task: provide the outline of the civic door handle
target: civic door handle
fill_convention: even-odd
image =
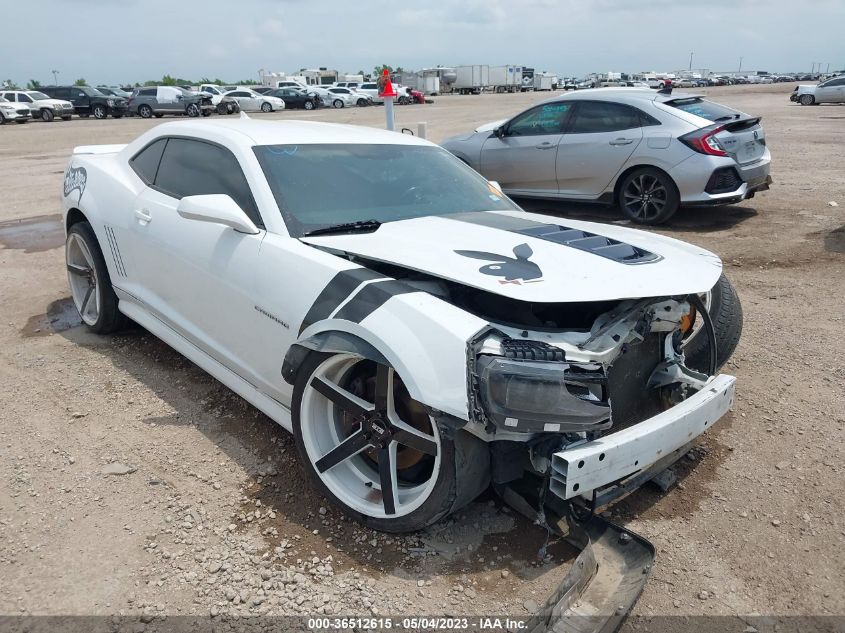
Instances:
[[[551,149],[555,147],[556,147],[556,145],[550,142],[544,142],[540,144],[535,146],[538,149],[546,150],[547,149]]]
[[[147,223],[151,222],[152,218],[150,212],[146,209],[135,209],[134,213],[137,219],[143,223]]]
[[[619,138],[616,139],[611,141],[610,140],[610,145],[627,145],[633,143],[633,139]]]

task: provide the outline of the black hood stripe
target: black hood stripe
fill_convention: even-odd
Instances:
[[[365,268],[358,268],[342,271],[337,273],[318,296],[307,313],[299,330],[300,335],[308,327],[314,323],[330,317],[332,313],[364,283],[368,281],[390,279],[384,275]]]
[[[397,280],[392,280],[369,284],[363,288],[332,317],[334,318],[359,323],[382,306],[392,297],[419,291],[417,289]]]
[[[539,222],[526,218],[522,218],[490,212],[470,212],[440,216],[445,219],[450,219],[501,230],[552,242],[573,248],[624,264],[643,264],[661,261],[662,256],[624,242],[578,229],[556,224]]]

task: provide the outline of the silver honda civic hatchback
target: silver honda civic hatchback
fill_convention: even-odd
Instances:
[[[731,204],[753,197],[756,192],[770,188],[770,156],[760,119],[707,100],[699,95],[633,88],[601,88],[562,95],[542,102],[509,119],[486,124],[467,134],[446,139],[441,145],[492,181],[497,181],[505,193],[512,196],[565,199],[618,205],[630,220],[644,224],[659,224],[668,220],[680,206]]]

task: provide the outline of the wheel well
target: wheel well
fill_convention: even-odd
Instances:
[[[66,231],[70,229],[74,224],[81,222],[88,222],[86,217],[79,209],[73,208],[69,210],[66,219]]]
[[[357,354],[365,358],[382,363],[388,363],[384,355],[369,343],[354,335],[338,331],[326,331],[317,334],[307,339],[296,343],[290,347],[284,359],[282,369],[282,375],[285,381],[293,385],[300,367],[311,351],[338,353],[348,352]]]
[[[643,168],[653,169],[660,172],[665,175],[676,189],[677,190],[677,185],[672,177],[664,170],[656,166],[647,164],[639,164],[628,168],[619,174],[614,185],[613,198],[613,204],[619,204],[619,197],[621,184],[628,175],[634,171]]]

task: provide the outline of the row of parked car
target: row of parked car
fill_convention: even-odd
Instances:
[[[165,115],[208,116],[215,112],[221,115],[234,114],[242,111],[271,112],[292,108],[311,110],[321,107],[363,107],[383,102],[375,82],[345,82],[323,86],[306,86],[291,81],[277,87],[264,87],[206,84],[194,87],[166,86],[139,87],[130,92],[114,87],[66,86],[48,86],[34,90],[14,90],[0,91],[0,124],[10,121],[22,123],[35,118],[50,122],[57,118],[68,120],[73,114],[101,119],[109,117],[138,116],[144,118],[161,117]],[[423,93],[399,87],[398,104],[425,103]]]

